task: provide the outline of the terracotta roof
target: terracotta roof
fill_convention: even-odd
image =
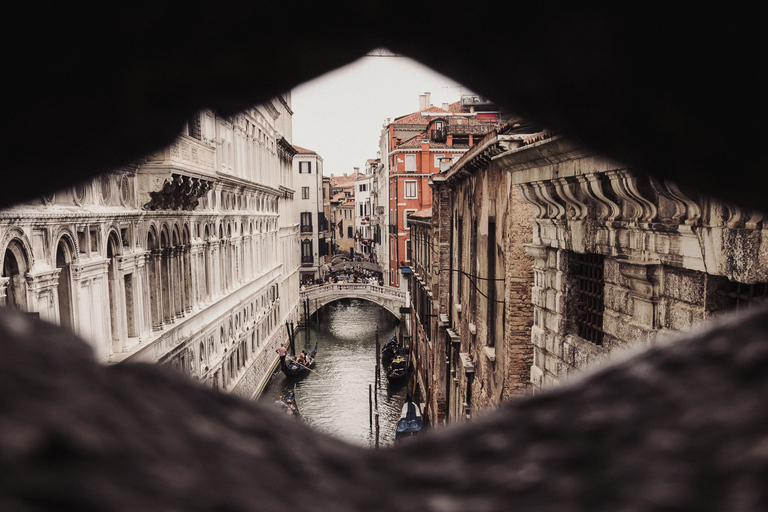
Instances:
[[[337,176],[331,175],[330,178],[331,183],[331,187],[354,187],[355,177],[354,173],[347,176]]]
[[[444,114],[448,112],[439,107],[432,106],[426,109],[421,110],[395,119],[391,124],[428,124],[432,117],[440,117],[440,113]],[[421,115],[422,112],[434,113],[436,115],[427,117]]]
[[[408,216],[409,217],[420,218],[431,218],[432,214],[432,207],[424,209],[423,209],[413,213]]]
[[[461,106],[461,102],[457,101],[448,105],[448,111],[440,107],[433,106],[395,119],[391,124],[400,125],[426,125],[436,118],[444,117],[440,114],[455,113],[469,113],[469,109]],[[458,124],[461,119],[463,124],[486,124],[475,119],[459,116],[455,117],[449,116],[445,118],[449,125]],[[434,114],[429,116],[421,116],[422,112]]]
[[[345,199],[345,195],[343,192],[335,195],[330,199],[332,202],[336,202],[341,201]]]
[[[295,145],[293,145],[293,148],[300,154],[317,154],[315,151],[308,149],[303,148]]]
[[[350,206],[354,207],[355,206],[355,202],[353,201],[348,201],[344,203],[343,202],[342,206]]]

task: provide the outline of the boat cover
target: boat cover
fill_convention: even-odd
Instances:
[[[407,413],[399,421],[396,430],[397,434],[418,433],[422,426],[422,418],[416,406],[413,402],[407,402]]]

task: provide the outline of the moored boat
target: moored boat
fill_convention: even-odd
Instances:
[[[398,353],[396,357],[392,361],[389,365],[387,369],[387,377],[390,382],[394,382],[399,381],[403,379],[407,376],[408,361],[403,354]]]
[[[381,356],[383,361],[387,362],[393,360],[397,352],[397,335],[393,333],[393,335],[381,350]]]
[[[418,405],[409,399],[408,398],[403,407],[401,417],[397,424],[395,436],[395,442],[397,443],[403,439],[406,438],[420,435],[421,430],[423,425],[423,421],[420,409]]]

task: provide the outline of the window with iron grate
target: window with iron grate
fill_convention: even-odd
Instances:
[[[768,283],[762,283],[746,284],[738,282],[724,280],[715,292],[722,300],[721,310],[746,310],[759,304],[763,304],[768,298]]]
[[[597,345],[602,345],[603,341],[604,284],[604,256],[596,254],[582,254],[572,253],[572,275],[574,286],[574,295],[575,323],[578,336]]]

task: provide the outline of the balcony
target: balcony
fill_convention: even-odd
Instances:
[[[301,224],[300,227],[300,232],[303,233],[312,233],[314,232],[312,224]]]
[[[311,256],[302,256],[301,259],[301,265],[306,267],[307,266],[314,266],[314,258]]]
[[[145,205],[146,210],[192,210],[196,208],[199,199],[207,193],[216,175],[214,163],[214,149],[209,145],[186,135],[182,135],[169,146],[147,156],[137,172],[139,204]]]

